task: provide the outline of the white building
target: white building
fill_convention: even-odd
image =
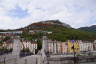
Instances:
[[[35,52],[37,48],[37,43],[36,42],[26,41],[22,41],[21,44],[21,50],[25,48],[26,49],[27,48],[31,51],[29,52],[33,52],[35,55]]]
[[[80,52],[87,51],[93,51],[93,43],[88,41],[83,41],[79,40]]]

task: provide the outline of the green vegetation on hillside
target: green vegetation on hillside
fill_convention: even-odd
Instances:
[[[43,30],[43,31],[52,31],[53,33],[52,34],[47,34],[48,37],[49,39],[53,39],[53,40],[66,41],[66,40],[73,40],[74,39],[74,40],[96,40],[96,34],[92,32],[82,31],[77,29],[73,29],[73,28],[67,28],[63,26],[58,26],[58,25],[50,25],[50,26],[47,26],[42,29],[42,28],[39,28],[39,30]],[[41,38],[44,35],[44,33],[42,34],[42,33],[36,33],[35,35],[30,35],[28,36],[28,33],[26,37],[26,34],[22,35],[25,36],[25,38],[28,38],[28,39]],[[27,36],[28,36],[28,37]]]

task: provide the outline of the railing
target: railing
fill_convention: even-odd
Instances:
[[[75,64],[80,64],[87,63],[85,64],[89,63],[91,64],[91,63],[95,62],[95,64],[96,64],[96,56],[76,56],[74,59],[74,56],[70,56],[60,55],[48,55],[43,59],[41,55],[34,55],[28,56],[21,58],[19,57],[18,59],[17,55],[14,55],[10,54],[8,55],[3,56],[5,55],[1,56],[0,57],[0,64],[13,64],[11,63],[16,64],[20,64],[21,61],[22,63],[23,64],[30,64],[31,63],[32,64],[41,64],[39,63],[44,64],[74,64],[74,60],[75,60]],[[20,61],[19,63],[17,62]],[[30,63],[28,62],[30,61]]]
[[[92,62],[90,63],[95,62],[96,62],[96,56],[84,56],[86,57],[82,56],[78,56],[78,57],[73,58],[75,57],[47,57],[47,60],[48,64],[77,64],[87,63]],[[75,63],[74,62],[75,59]]]

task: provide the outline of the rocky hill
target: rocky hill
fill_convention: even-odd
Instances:
[[[50,26],[63,26],[61,27],[71,28],[71,26],[65,23],[63,23],[58,20],[49,20],[45,21],[41,21],[36,23],[33,23],[25,27],[24,28],[24,29],[33,30],[40,30],[48,28]]]
[[[63,23],[58,20],[49,20],[47,21],[42,21],[35,23],[32,24],[27,26],[24,28],[21,29],[26,30],[39,30],[46,31],[50,31],[53,33],[51,35],[47,35],[50,39],[62,41],[69,40],[74,40],[72,39],[79,40],[95,40],[96,38],[96,34],[92,32],[84,31],[72,28],[73,27],[69,27],[71,26],[65,23]],[[33,35],[32,39],[34,37]],[[41,35],[40,33],[39,35]],[[38,36],[37,34],[36,36]],[[25,37],[26,39],[26,36]]]

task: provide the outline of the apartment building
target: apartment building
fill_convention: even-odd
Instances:
[[[93,51],[93,43],[89,41],[83,41],[79,40],[78,43],[79,41],[80,51],[82,52],[86,51],[84,52],[89,51]]]
[[[26,50],[26,48],[30,50],[31,53],[32,51],[35,55],[35,52],[37,48],[37,44],[38,43],[29,41],[25,40],[27,41],[21,41],[20,45],[21,49],[21,50],[25,48]]]
[[[56,41],[48,40],[51,42],[48,42],[48,52],[54,54],[63,54],[67,53],[67,46],[66,42],[62,42],[58,41],[54,40]]]
[[[43,47],[46,53],[46,51],[50,54],[62,54],[67,53],[67,46],[66,42],[62,42],[54,40],[51,40],[44,36],[43,39],[43,41],[42,46],[43,44],[42,49]]]

